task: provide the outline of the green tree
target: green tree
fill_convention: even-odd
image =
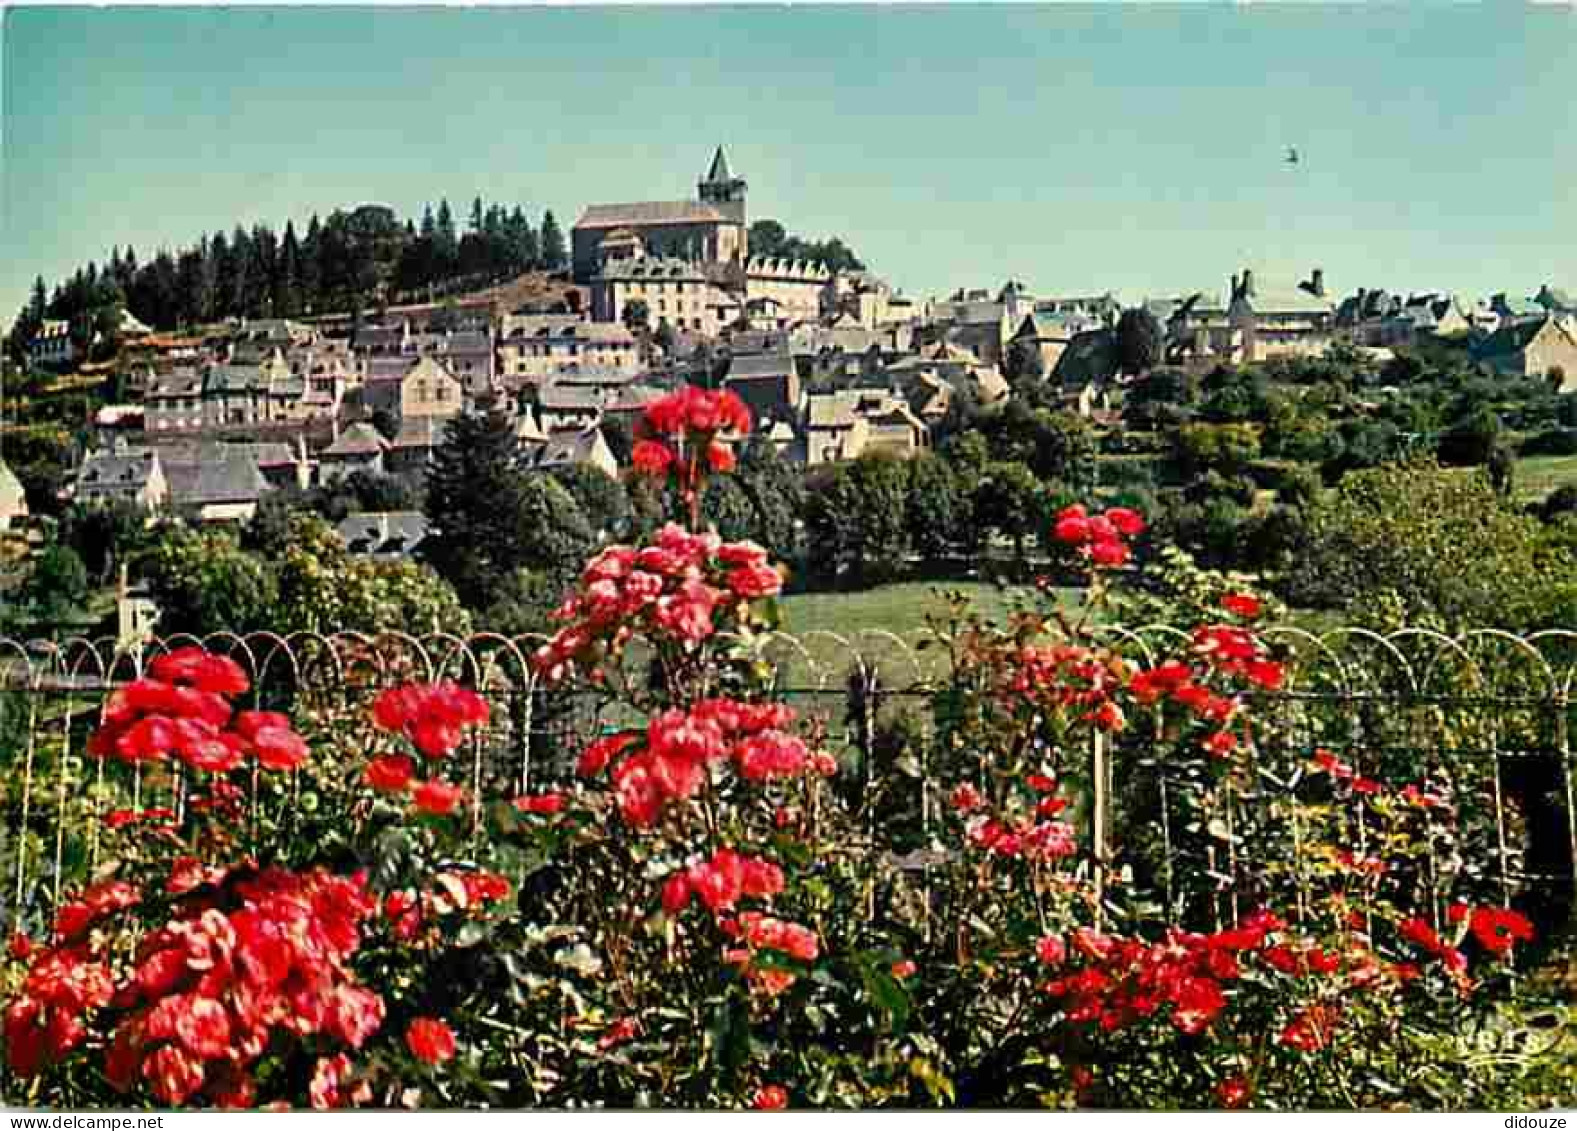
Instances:
[[[1181,426],[1173,436],[1174,459],[1185,476],[1197,476],[1210,469],[1231,475],[1240,471],[1260,454],[1259,428],[1255,425],[1198,423]]]
[[[938,560],[947,557],[963,539],[960,528],[967,522],[970,512],[969,500],[961,495],[958,476],[951,462],[937,454],[926,451],[909,460],[905,519],[911,545],[922,559]]]
[[[1161,363],[1165,340],[1164,330],[1155,315],[1145,307],[1126,309],[1119,318],[1115,331],[1117,355],[1121,371],[1130,374],[1143,374]]]
[[[1399,622],[1418,622],[1451,630],[1492,626],[1521,631],[1540,626],[1549,613],[1549,598],[1574,566],[1568,555],[1544,553],[1539,519],[1518,512],[1495,493],[1486,475],[1444,469],[1427,460],[1351,472],[1307,511],[1307,544],[1288,580],[1288,595],[1294,602],[1339,610],[1359,623],[1395,628]]]
[[[442,631],[462,635],[470,630],[470,618],[451,586],[428,567],[411,561],[378,561],[350,556],[335,529],[314,514],[300,513],[291,516],[285,549],[272,567],[279,591],[275,630],[282,633],[300,631],[327,633],[352,631],[371,635],[389,630],[420,634]]]
[[[43,620],[59,620],[80,607],[88,592],[88,576],[83,561],[70,546],[54,542],[43,548],[34,560],[24,588],[24,598]]]
[[[167,529],[143,561],[144,574],[152,598],[160,610],[158,629],[161,634],[188,633],[199,636],[220,631],[242,633],[271,629],[277,623],[278,595],[275,575],[265,562],[243,550],[232,533],[207,529],[194,530],[176,527]]]
[[[431,528],[419,551],[455,588],[468,608],[484,609],[494,600],[496,588],[521,567],[541,571],[552,579],[568,580],[595,543],[593,530],[571,494],[552,477],[524,473],[510,418],[501,413],[467,413],[451,421],[429,469],[424,507]]]
[[[60,539],[78,554],[93,580],[100,585],[109,584],[118,566],[129,561],[153,541],[154,535],[148,530],[148,512],[131,501],[118,500],[108,502],[76,503],[61,516]]]
[[[561,270],[567,263],[567,249],[564,235],[551,210],[547,210],[543,217],[539,244],[541,261],[543,268],[550,271]]]
[[[1019,461],[998,461],[988,465],[974,492],[972,507],[973,520],[977,529],[976,538],[979,543],[988,543],[992,534],[1009,539],[1014,547],[1015,558],[1022,562],[1027,540],[1037,532],[1037,526],[1044,522],[1044,493],[1041,484],[1029,467]]]
[[[893,580],[901,571],[910,549],[906,519],[907,474],[903,462],[888,454],[867,454],[851,462],[837,465],[808,493],[806,519],[811,570],[832,581],[867,586]]]
[[[625,538],[631,519],[631,504],[625,485],[600,468],[589,463],[577,463],[556,468],[550,473],[569,493],[599,541]]]

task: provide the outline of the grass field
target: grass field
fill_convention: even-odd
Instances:
[[[1571,456],[1535,456],[1518,459],[1516,463],[1514,488],[1518,498],[1525,501],[1538,501],[1555,489],[1568,484],[1577,484],[1577,455]]]
[[[829,686],[840,686],[854,660],[851,649],[882,670],[884,684],[907,683],[937,669],[944,659],[939,649],[913,649],[926,635],[928,615],[943,616],[948,608],[946,592],[963,592],[982,616],[1001,622],[1012,607],[1013,592],[985,582],[899,582],[862,591],[791,594],[782,601],[784,632],[800,640],[808,656],[782,654],[796,684],[826,674]],[[1071,590],[1062,597],[1070,600]]]

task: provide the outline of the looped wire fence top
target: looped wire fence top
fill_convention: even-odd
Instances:
[[[112,638],[28,641],[0,638],[0,755],[11,769],[4,782],[0,867],[6,874],[0,920],[9,922],[54,901],[72,861],[97,861],[100,818],[116,798],[149,804],[142,770],[85,759],[82,748],[110,689],[139,675],[153,656],[183,645],[198,644],[236,659],[254,681],[239,707],[278,707],[319,700],[354,709],[388,686],[449,678],[484,692],[496,706],[486,739],[478,742],[472,785],[501,795],[569,780],[577,751],[596,734],[637,721],[598,691],[542,684],[530,658],[547,637],[479,631],[472,634],[253,633],[171,637],[124,649]],[[1502,888],[1535,882],[1570,889],[1577,859],[1569,701],[1577,674],[1577,631],[1548,631],[1524,637],[1489,628],[1452,636],[1419,627],[1383,635],[1353,626],[1317,633],[1293,626],[1268,624],[1258,631],[1287,666],[1284,687],[1254,696],[1256,714],[1276,724],[1275,748],[1253,752],[1266,783],[1295,781],[1317,745],[1375,760],[1402,748],[1424,765],[1446,752],[1484,767],[1492,782]],[[903,634],[886,631],[775,633],[757,639],[761,654],[776,670],[776,693],[805,713],[822,716],[831,743],[842,744],[868,782],[887,768],[876,764],[880,727],[898,711],[926,719],[928,697],[947,680],[948,648],[932,629],[919,628]],[[1091,824],[1104,843],[1090,845],[1098,869],[1125,839],[1124,781],[1149,757],[1160,732],[1141,720],[1110,743],[1084,752],[1103,775]],[[1104,643],[1147,667],[1185,648],[1191,635],[1178,625],[1099,626]],[[1171,841],[1169,820],[1187,806],[1189,784],[1162,771],[1155,775],[1161,825],[1167,830],[1167,885],[1177,868],[1194,865]],[[1516,857],[1513,824],[1537,823],[1563,842],[1560,858],[1535,868]],[[944,785],[924,773],[914,787],[923,839],[933,841]],[[1524,814],[1502,786],[1506,766],[1517,766],[1510,793],[1534,781],[1538,811]],[[623,662],[634,673],[648,655],[634,648]],[[912,853],[913,842],[890,848]]]

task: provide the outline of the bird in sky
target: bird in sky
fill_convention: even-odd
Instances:
[[[1297,147],[1288,147],[1285,160],[1288,165],[1298,165],[1300,162],[1300,155]]]

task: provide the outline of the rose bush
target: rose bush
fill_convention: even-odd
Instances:
[[[232,662],[189,648],[162,658],[108,701],[89,753],[170,776],[174,806],[116,809],[102,817],[114,864],[59,906],[47,938],[12,941],[3,1039],[15,1093],[32,1103],[67,1106],[715,1106],[775,1110],[793,1106],[1436,1107],[1537,1099],[1546,1059],[1503,1014],[1532,927],[1461,874],[1432,868],[1456,799],[1446,780],[1385,781],[1321,751],[1269,819],[1234,827],[1268,732],[1253,704],[1285,682],[1283,663],[1256,631],[1264,601],[1239,585],[1196,603],[1204,618],[1172,655],[1135,663],[1098,630],[1146,528],[1134,510],[1069,507],[1047,518],[1052,539],[1091,580],[1080,609],[1058,607],[1047,593],[998,626],[961,614],[944,631],[951,672],[932,700],[926,766],[945,811],[937,843],[901,859],[872,844],[860,792],[841,785],[823,725],[777,700],[768,652],[783,577],[762,548],[697,528],[697,499],[751,421],[733,394],[684,389],[649,409],[632,460],[688,512],[640,545],[607,547],[587,563],[534,662],[542,680],[592,693],[623,709],[617,725],[576,751],[574,785],[505,793],[468,753],[496,716],[482,694],[451,682],[407,682],[360,708],[321,711],[299,730],[286,715],[231,709],[248,680]],[[1182,877],[1144,841],[1121,846],[1097,820],[1111,787],[1110,750],[1142,731],[1158,762],[1187,778],[1196,820],[1176,834],[1204,865]]]

